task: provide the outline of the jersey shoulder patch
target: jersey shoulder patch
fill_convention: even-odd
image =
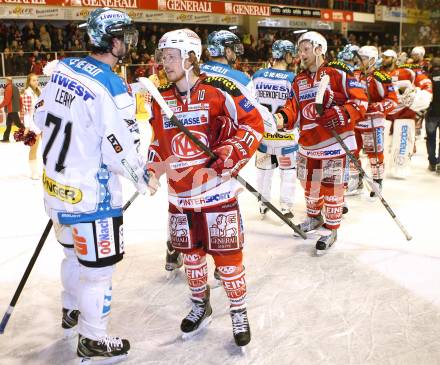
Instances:
[[[333,68],[344,71],[350,75],[353,75],[353,73],[351,69],[343,62],[338,60],[336,60],[328,63],[327,66]]]
[[[240,96],[242,94],[240,90],[235,84],[235,83],[223,77],[219,76],[207,76],[202,82],[202,84],[209,85],[210,85],[223,91],[224,91],[233,96],[236,97]]]
[[[163,85],[160,85],[158,88],[159,92],[164,92],[171,89],[172,88],[174,84],[172,83],[167,83]]]
[[[378,70],[375,70],[373,74],[374,78],[380,82],[383,83],[391,83],[392,81],[391,77],[387,74]]]
[[[402,64],[398,66],[398,68],[402,68],[413,69],[421,68],[420,65],[416,64]]]

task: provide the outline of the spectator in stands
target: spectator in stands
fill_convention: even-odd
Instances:
[[[38,37],[38,35],[36,31],[35,25],[33,21],[29,21],[24,27],[22,30],[23,40],[26,41],[27,41],[32,38],[34,39]]]
[[[5,76],[13,76],[15,73],[15,67],[12,53],[11,53],[9,48],[5,48],[4,53]]]
[[[59,51],[65,48],[64,33],[62,28],[56,28],[52,43],[52,50],[55,51]]]
[[[51,39],[49,34],[47,31],[45,26],[44,25],[40,27],[40,36],[39,40],[42,46],[46,50],[51,50]]]
[[[157,37],[154,32],[149,39],[146,44],[146,49],[148,54],[154,54],[156,49],[157,49]]]
[[[30,68],[28,59],[24,54],[24,53],[23,49],[20,49],[17,54],[14,55],[14,59],[13,60],[15,68],[15,75],[18,76],[24,76],[28,74]]]
[[[13,84],[12,77],[7,76],[6,80],[7,84],[6,83],[4,94],[4,99],[0,105],[0,109],[5,107],[7,108],[6,129],[3,135],[3,139],[0,141],[3,142],[8,143],[9,141],[10,134],[13,124],[20,128],[24,128],[24,125],[21,121],[19,115],[20,107],[21,107],[19,90],[17,86]]]

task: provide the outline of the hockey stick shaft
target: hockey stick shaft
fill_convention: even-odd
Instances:
[[[379,198],[381,202],[396,223],[403,233],[408,241],[412,239],[412,236],[408,232],[400,221],[395,214],[389,205],[383,197],[378,187],[370,177],[368,177],[358,160],[351,152],[340,136],[335,132],[337,131],[331,130],[331,132],[334,137],[339,143],[342,147],[346,153],[346,154],[352,161],[358,170],[361,176],[365,178],[370,187],[375,193]]]
[[[153,83],[149,79],[141,77],[139,81],[145,86],[152,96],[158,103],[167,116],[188,138],[213,160],[217,160],[217,156],[201,141],[193,135],[194,134],[180,122],[166,103]],[[307,239],[306,234],[296,225],[289,219],[285,217],[282,213],[258,192],[255,188],[239,175],[234,178],[256,197],[264,203],[272,212],[304,239]]]
[[[359,161],[352,153],[339,135],[335,130],[331,129],[331,133],[344,150],[346,154],[354,164],[358,170],[361,176],[365,178],[370,187],[376,194],[379,198],[381,202],[403,233],[408,241],[412,239],[412,236],[408,232],[400,221],[395,214],[389,205],[383,197],[378,187],[370,177],[366,174]],[[329,76],[325,75],[321,80],[320,84],[318,88],[315,101],[318,106],[323,104],[324,93],[326,89],[330,82]]]
[[[17,302],[26,283],[36,261],[47,238],[53,225],[51,218],[47,224],[45,229],[38,243],[32,256],[22,277],[18,286],[10,303],[8,308],[5,313],[0,324],[0,334],[3,334]],[[132,196],[126,203],[122,208],[123,212],[132,204],[134,200],[138,197],[139,193],[136,191]]]

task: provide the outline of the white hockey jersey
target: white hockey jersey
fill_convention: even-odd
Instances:
[[[282,108],[287,100],[293,96],[292,85],[295,75],[293,72],[269,68],[259,70],[251,77],[256,91],[256,97],[258,102],[269,110],[273,114],[277,113],[278,109]],[[298,141],[299,133],[297,127],[290,133],[265,133],[259,147],[259,151],[273,155],[285,155],[298,150]]]
[[[239,88],[241,92],[259,112],[263,119],[265,131],[269,133],[277,133],[277,127],[272,115],[267,108],[258,103],[256,99],[256,92],[252,80],[247,75],[240,71],[234,69],[228,65],[213,61],[209,61],[201,65],[201,72],[209,76],[221,76],[233,82]]]
[[[46,211],[53,221],[63,224],[71,224],[122,215],[122,190],[118,175],[123,175],[134,183],[139,192],[146,193],[145,160],[138,154],[139,132],[135,117],[135,103],[127,84],[111,70],[110,66],[91,57],[83,58],[67,58],[59,62],[37,102],[34,117],[35,122],[42,131],[42,144],[44,168],[43,180]]]

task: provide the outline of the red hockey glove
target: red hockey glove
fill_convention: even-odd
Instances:
[[[327,109],[333,106],[338,105],[342,105],[346,102],[347,98],[344,93],[339,92],[335,92],[332,90],[326,89],[324,95],[323,101],[323,105],[324,109]]]
[[[325,110],[322,116],[317,119],[317,122],[323,126],[328,129],[333,129],[347,125],[349,122],[349,117],[345,110],[342,106],[335,106]]]
[[[223,143],[212,151],[215,153],[218,158],[208,166],[213,169],[219,175],[226,175],[237,176],[240,170],[246,163],[249,159],[247,150],[248,146],[241,141],[235,138],[231,138]]]
[[[214,148],[224,141],[225,141],[235,135],[237,131],[237,125],[235,124],[233,119],[227,116],[219,116],[213,120],[215,121],[209,123],[208,137],[209,145],[212,148]]]

